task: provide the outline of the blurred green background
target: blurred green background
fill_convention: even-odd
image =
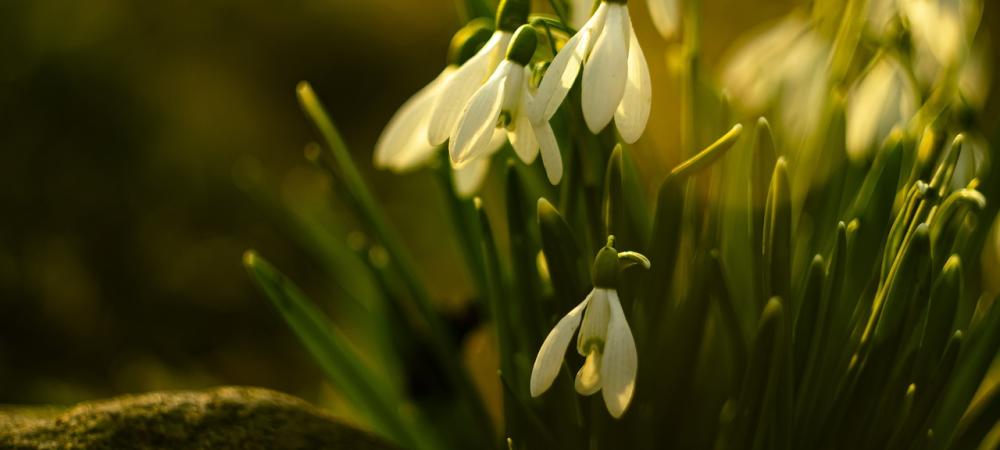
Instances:
[[[64,403],[139,391],[233,384],[263,385],[322,402],[333,394],[321,387],[319,372],[269,305],[252,287],[239,261],[245,248],[257,248],[336,315],[341,315],[332,279],[261,198],[240,188],[249,179],[262,184],[273,198],[291,204],[325,202],[323,178],[302,159],[302,147],[316,137],[299,110],[293,90],[298,80],[310,80],[355,152],[356,159],[405,236],[436,296],[457,306],[470,290],[453,247],[435,236],[449,232],[438,190],[430,173],[397,176],[372,170],[369,153],[383,125],[401,103],[441,70],[450,36],[460,23],[452,0],[301,0],[286,2],[231,0],[152,2],[133,0],[91,0],[86,2],[8,0],[0,2],[0,403]],[[654,111],[645,137],[637,145],[637,156],[650,187],[676,158],[677,92],[665,69],[667,46],[650,27],[644,1],[633,0],[631,8],[654,78]],[[705,62],[714,74],[725,49],[745,30],[790,10],[791,1],[705,0]],[[987,1],[985,24],[996,31],[997,6]],[[333,233],[347,240],[350,220]]]

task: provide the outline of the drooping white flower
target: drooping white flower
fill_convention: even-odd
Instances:
[[[655,27],[662,37],[667,40],[671,40],[675,38],[680,27],[680,7],[679,0],[648,0],[648,6],[650,11],[650,15]]]
[[[432,81],[403,104],[391,118],[377,141],[373,157],[376,168],[391,170],[398,173],[403,173],[425,166],[433,160],[436,151],[440,146],[431,144],[428,140],[428,129],[433,108],[441,93],[442,88],[464,60],[490,36],[490,30],[479,23],[470,23],[456,34],[451,46],[450,64]],[[458,194],[464,197],[470,197],[478,191],[488,172],[489,162],[485,159],[477,164],[455,169],[453,173],[453,183]],[[496,140],[491,144],[498,148],[503,145],[502,134],[498,143]]]
[[[550,387],[558,375],[568,346],[577,330],[577,352],[586,359],[575,379],[575,388],[578,393],[588,396],[600,391],[609,413],[616,418],[621,417],[628,408],[634,393],[637,368],[637,353],[633,336],[624,314],[616,289],[619,260],[626,260],[649,267],[649,261],[643,256],[633,252],[618,253],[613,247],[613,237],[609,237],[608,244],[599,252],[594,264],[594,288],[588,296],[559,321],[543,342],[533,366],[530,382],[530,392],[533,397],[539,396]]]
[[[862,161],[868,159],[876,148],[895,126],[904,125],[916,113],[917,103],[915,96],[915,88],[910,80],[904,73],[898,62],[884,55],[879,57],[868,73],[864,75],[852,89],[848,96],[846,106],[846,147],[848,156],[855,161]]]
[[[948,67],[954,65],[968,49],[970,44],[968,32],[965,19],[970,13],[969,9],[974,2],[955,0],[900,0],[901,12],[905,15],[917,49],[926,48],[941,66]],[[975,29],[974,23],[971,29]]]
[[[375,167],[400,172],[405,172],[425,165],[433,156],[434,150],[439,147],[429,143],[427,136],[428,126],[433,105],[437,100],[440,88],[457,67],[449,64],[434,80],[404,103],[389,121],[376,143],[374,155]]]
[[[535,123],[550,119],[562,103],[583,67],[582,104],[584,119],[592,133],[598,133],[614,119],[617,128],[623,139],[629,143],[636,141],[644,131],[648,119],[651,102],[651,85],[647,64],[631,24],[627,6],[622,0],[604,0],[590,19],[560,50],[550,65],[536,93],[536,101],[529,115]]]
[[[557,142],[548,120],[536,122],[530,119],[527,110],[534,100],[530,88],[530,70],[526,67],[535,51],[537,37],[533,28],[525,24],[515,34],[506,58],[487,81],[477,90],[463,110],[460,121],[450,141],[449,150],[453,163],[460,165],[481,158],[496,151],[490,144],[491,137],[499,130],[506,130],[506,134],[520,159],[528,164],[534,161],[541,147],[542,161],[550,182],[557,185],[562,175],[562,161]]]
[[[529,0],[503,0],[499,6],[497,15],[496,30],[493,35],[476,54],[458,68],[444,83],[439,96],[433,107],[428,130],[428,139],[432,145],[441,145],[452,135],[466,105],[472,96],[494,72],[496,68],[503,60],[514,31],[526,22],[530,7]]]

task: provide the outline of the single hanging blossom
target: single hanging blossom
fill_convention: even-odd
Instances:
[[[543,342],[533,366],[530,383],[531,397],[538,397],[550,387],[559,373],[568,346],[578,327],[577,352],[586,358],[583,366],[578,372],[575,379],[575,388],[578,393],[589,396],[600,390],[609,413],[616,418],[620,418],[628,407],[633,397],[637,367],[637,354],[633,336],[625,317],[616,289],[618,272],[622,262],[629,264],[638,263],[648,269],[651,265],[647,258],[635,252],[617,252],[614,247],[614,236],[609,236],[607,245],[597,254],[592,270],[594,288],[584,300],[559,321]]]
[[[878,147],[894,127],[903,126],[916,114],[918,103],[915,92],[916,88],[900,67],[898,62],[885,55],[881,55],[870,69],[852,89],[848,95],[846,105],[846,148],[849,158],[854,161],[864,161],[871,157],[873,150]]]
[[[535,96],[536,100],[530,114],[534,122],[548,121],[552,117],[565,98],[583,66],[582,103],[583,115],[589,129],[595,134],[601,131],[614,119],[617,128],[624,141],[631,143],[637,140],[644,131],[649,116],[651,101],[651,84],[648,68],[631,23],[625,0],[604,0],[584,26],[564,45],[553,60],[544,76]]]
[[[542,161],[550,182],[557,185],[562,175],[562,160],[554,133],[548,121],[534,122],[529,119],[527,109],[533,102],[530,86],[531,71],[528,67],[537,46],[537,34],[530,25],[523,25],[516,32],[506,57],[486,83],[477,90],[464,109],[458,126],[450,142],[449,149],[453,163],[460,167],[470,161],[481,159],[495,151],[489,142],[497,129],[505,129],[507,136],[520,159],[527,164],[532,163],[541,149]]]
[[[398,173],[404,173],[427,165],[432,161],[439,146],[431,145],[428,140],[428,127],[433,107],[439,96],[443,84],[458,68],[464,62],[471,58],[492,33],[492,24],[488,21],[474,20],[457,32],[453,38],[449,54],[449,64],[435,79],[403,104],[390,120],[377,141],[373,157],[376,168],[391,170]],[[488,158],[453,171],[453,182],[458,193],[466,198],[476,193],[488,173],[489,163]],[[503,144],[502,139],[499,144],[494,144],[498,148]]]
[[[530,7],[528,0],[503,0],[497,11],[496,31],[478,52],[456,70],[444,81],[433,107],[428,129],[428,139],[431,145],[443,145],[454,133],[462,112],[470,98],[495,70],[503,59],[513,34],[518,27],[526,22]]]
[[[680,26],[680,7],[679,0],[648,0],[648,6],[650,11],[650,15],[655,27],[661,36],[667,40],[671,40],[676,37]]]

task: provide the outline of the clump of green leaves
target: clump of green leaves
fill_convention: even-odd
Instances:
[[[299,99],[326,145],[310,147],[306,156],[332,178],[335,190],[353,209],[367,240],[349,250],[326,242],[334,271],[370,285],[371,307],[383,322],[375,355],[364,355],[283,275],[254,252],[246,253],[245,267],[348,402],[374,431],[405,447],[419,449],[503,448],[928,449],[977,448],[1000,418],[1000,395],[994,386],[978,392],[1000,348],[1000,303],[984,295],[978,269],[983,244],[997,210],[1000,181],[989,169],[956,177],[963,154],[972,150],[963,133],[971,126],[933,94],[912,124],[891,131],[869,162],[846,160],[844,104],[836,90],[824,100],[822,127],[809,134],[801,149],[783,148],[767,120],[760,118],[732,126],[725,98],[703,90],[694,46],[688,52],[683,124],[687,159],[669,172],[649,202],[629,150],[618,145],[612,129],[592,136],[566,106],[553,119],[565,143],[566,175],[560,187],[549,188],[540,167],[509,163],[504,170],[504,217],[490,217],[480,202],[455,195],[446,154],[436,168],[455,229],[439,237],[455,239],[478,293],[473,302],[495,331],[503,401],[502,424],[495,428],[460,356],[460,345],[414,269],[416,264],[357,169],[341,137],[308,84],[298,86]],[[648,271],[622,269],[617,286],[639,354],[634,401],[620,419],[611,418],[597,397],[580,397],[573,391],[573,374],[582,362],[570,357],[550,390],[536,399],[528,394],[532,362],[547,332],[591,290],[590,265],[608,235],[614,235],[617,249],[641,251],[652,263]],[[847,77],[857,41],[837,40],[833,78]],[[412,374],[434,378],[434,389],[418,389],[404,382]],[[854,33],[848,16],[841,33]]]

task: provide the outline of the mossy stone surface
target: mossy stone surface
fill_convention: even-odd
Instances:
[[[261,388],[223,387],[204,391],[158,392],[126,396],[84,403],[66,409],[45,407],[0,407],[0,448],[9,449],[315,449],[339,449],[378,450],[395,448],[368,433],[347,425],[298,398]]]

